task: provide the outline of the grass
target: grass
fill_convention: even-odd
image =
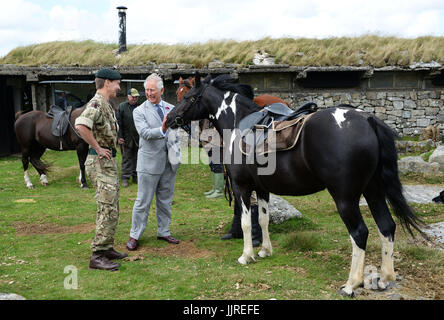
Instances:
[[[43,158],[53,163],[47,187],[40,186],[34,169],[30,170],[35,189],[29,191],[25,186],[20,160],[16,155],[0,159],[0,291],[15,293],[30,299],[154,299],[192,300],[207,299],[307,299],[320,300],[343,299],[336,291],[348,278],[351,253],[350,238],[330,196],[326,191],[303,197],[284,197],[303,213],[302,218],[270,226],[273,256],[243,267],[235,262],[243,250],[243,240],[220,241],[220,237],[228,230],[232,217],[232,210],[224,199],[207,200],[202,193],[211,188],[208,165],[183,165],[179,168],[173,205],[171,231],[182,242],[178,247],[156,240],[156,219],[151,213],[147,228],[141,240],[141,249],[131,253],[117,272],[92,271],[88,269],[91,241],[94,236],[94,227],[96,206],[93,189],[82,190],[74,180],[78,175],[76,155],[72,151],[63,152],[47,151]],[[419,241],[414,241],[398,227],[395,248],[395,269],[407,279],[401,284],[405,288],[416,288],[415,295],[432,299],[438,297],[444,278],[444,253],[430,247]],[[130,184],[130,188],[120,189],[120,217],[116,235],[116,250],[124,251],[131,224],[131,213],[138,187]],[[362,207],[363,216],[370,230],[366,260],[367,264],[380,265],[380,244],[376,226],[367,207]],[[444,221],[444,207],[436,204],[413,205],[419,215],[428,223]],[[74,266],[78,273],[78,290],[66,290],[63,283],[70,273],[64,273],[65,267]],[[372,299],[367,295],[358,295],[357,299]]]
[[[408,39],[370,35],[365,35],[360,37],[349,37],[318,39],[302,38],[281,38],[275,39],[267,37],[256,41],[240,41],[228,40],[199,43],[169,45],[160,43],[128,45],[128,52],[118,55],[114,54],[118,48],[118,44],[101,43],[90,40],[84,41],[57,41],[15,48],[5,56],[0,59],[0,64],[11,64],[25,66],[57,65],[66,66],[138,66],[153,63],[177,63],[190,64],[195,67],[202,67],[217,59],[226,63],[234,63],[246,66],[251,64],[255,53],[262,49],[276,58],[276,63],[287,64],[294,66],[336,66],[340,65],[355,66],[372,66],[376,67],[393,66],[402,66],[407,67],[416,62],[427,62],[436,61],[441,63],[444,56],[444,37],[438,37],[426,36],[413,39]]]

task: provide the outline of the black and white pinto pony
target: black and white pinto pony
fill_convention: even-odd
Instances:
[[[351,239],[353,253],[348,281],[341,287],[340,294],[347,296],[354,296],[354,290],[363,284],[364,262],[368,230],[360,212],[359,203],[361,195],[365,197],[378,228],[382,246],[381,277],[377,285],[384,290],[395,277],[393,259],[395,224],[386,201],[387,199],[402,226],[413,236],[412,227],[422,234],[421,228],[424,224],[412,211],[402,193],[402,186],[398,176],[397,153],[394,142],[395,134],[385,123],[374,116],[360,111],[349,105],[341,105],[315,112],[305,123],[296,146],[290,150],[275,152],[276,160],[275,171],[268,175],[258,173],[263,165],[244,162],[237,164],[233,162],[234,150],[239,147],[238,130],[234,130],[242,118],[260,109],[254,102],[238,93],[237,86],[226,74],[213,79],[209,76],[202,81],[198,74],[195,85],[178,105],[168,114],[167,123],[169,127],[176,128],[189,121],[207,118],[211,120],[224,141],[225,164],[235,199],[242,207],[241,223],[244,237],[244,250],[238,262],[244,265],[255,260],[251,237],[251,222],[250,199],[252,191],[256,191],[259,209],[259,221],[263,235],[263,244],[257,255],[262,258],[273,255],[268,229],[269,219],[268,210],[269,194],[300,196],[311,194],[327,189],[334,200],[340,216],[347,228]],[[225,135],[228,129],[231,134]]]

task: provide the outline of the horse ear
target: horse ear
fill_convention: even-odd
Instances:
[[[195,86],[195,78],[190,78],[190,81],[189,81],[191,85],[191,86]]]
[[[201,77],[199,73],[200,72],[196,72],[195,79],[195,87],[200,87],[201,85]]]
[[[205,78],[203,82],[207,84],[209,84],[211,82],[212,78],[211,74],[208,74]]]
[[[183,84],[183,80],[181,76],[179,79],[179,84],[182,85]]]

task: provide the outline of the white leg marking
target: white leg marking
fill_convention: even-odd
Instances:
[[[82,173],[80,169],[80,171],[78,180],[80,183],[80,187],[82,187]]]
[[[386,289],[390,281],[395,281],[396,277],[395,276],[393,260],[394,245],[394,241],[393,241],[388,237],[384,237],[378,230],[381,241],[382,247],[382,251],[381,278],[378,282],[378,286],[382,289]]]
[[[260,227],[261,225],[263,239],[262,243],[262,247],[258,254],[261,258],[267,257],[272,255],[272,245],[270,240],[269,233],[268,229],[269,221],[268,202],[267,202],[263,199],[258,198],[259,221]]]
[[[351,267],[348,282],[340,289],[349,296],[353,296],[354,290],[362,284],[364,279],[364,269],[365,251],[359,248],[352,237],[350,236],[353,248],[352,259]]]
[[[28,171],[27,169],[24,173],[24,178],[27,188],[32,189],[33,187],[33,185],[29,177]]]
[[[252,243],[251,228],[251,210],[247,209],[246,205],[244,203],[241,199],[242,213],[241,222],[241,226],[243,231],[244,247],[242,256],[238,260],[239,263],[245,265],[250,262],[255,261],[254,256],[254,252]]]
[[[45,186],[48,185],[48,180],[46,175],[44,174],[43,173],[40,177],[40,180],[41,184]]]
[[[344,115],[349,111],[349,110],[338,108],[337,107],[334,113],[332,113],[332,114],[336,121],[339,127],[342,128],[342,123],[346,120]]]

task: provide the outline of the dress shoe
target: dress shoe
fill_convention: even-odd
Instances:
[[[158,235],[157,239],[159,240],[163,240],[169,242],[167,243],[175,244],[179,244],[179,240],[176,239],[171,236],[159,237]]]
[[[90,261],[89,268],[92,269],[97,269],[111,271],[117,271],[121,264],[110,261],[103,253],[94,252],[91,256]]]
[[[128,254],[124,253],[120,253],[114,250],[114,248],[111,248],[103,252],[104,256],[109,259],[111,260],[116,259],[122,259],[128,256]]]
[[[128,250],[133,251],[135,251],[138,247],[138,240],[135,239],[130,237],[129,241],[128,241],[126,246]]]

